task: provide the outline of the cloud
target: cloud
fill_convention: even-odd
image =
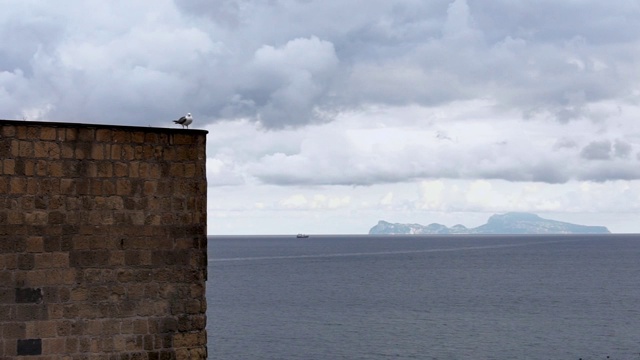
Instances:
[[[607,160],[611,158],[612,143],[608,140],[603,140],[599,141],[593,141],[583,148],[580,154],[582,158],[589,160]]]
[[[629,143],[625,141],[618,139],[613,144],[613,155],[619,158],[628,158],[631,153],[633,149],[633,146]]]
[[[637,179],[636,160],[632,155],[638,145],[626,140],[592,140],[593,134],[605,135],[597,123],[574,122],[570,124],[552,122],[512,121],[509,112],[486,120],[480,120],[489,107],[479,103],[457,103],[451,110],[442,108],[438,110],[451,115],[447,124],[447,135],[443,140],[441,123],[407,123],[406,128],[386,126],[383,119],[394,119],[407,110],[403,108],[393,111],[355,113],[349,116],[341,116],[332,123],[320,124],[312,129],[297,132],[297,139],[284,134],[281,141],[288,144],[288,149],[267,149],[245,168],[258,181],[268,184],[317,186],[322,185],[341,185],[368,186],[385,183],[399,183],[432,179],[501,179],[518,182],[564,183],[573,180]],[[476,120],[468,121],[466,108],[477,116]],[[432,117],[436,114],[414,113],[415,116]],[[278,142],[277,135],[268,141]],[[275,136],[270,131],[264,135]]]
[[[339,62],[332,43],[320,40],[316,37],[295,39],[278,48],[266,45],[256,51],[248,70],[248,74],[239,93],[241,101],[246,100],[255,106],[255,115],[262,125],[268,128],[280,128],[285,126],[300,125],[320,120],[318,113],[322,106],[326,102],[327,92]]]
[[[142,1],[133,5],[115,2],[97,5],[68,0],[61,3],[11,6],[0,17],[0,34],[6,40],[0,55],[0,88],[4,89],[3,117],[37,116],[41,119],[162,125],[178,114],[191,111],[201,123],[250,118],[266,128],[279,129],[333,120],[338,112],[356,110],[368,105],[403,106],[415,104],[432,107],[473,99],[490,99],[503,107],[515,109],[530,119],[543,114],[562,122],[607,118],[608,114],[596,111],[596,103],[622,97],[632,98],[637,85],[628,74],[634,72],[639,26],[634,20],[640,12],[635,2],[628,0],[605,5],[595,1],[526,3],[461,0],[437,3],[406,0],[392,2],[372,0],[365,6],[357,2],[331,0],[316,2],[287,0],[279,1],[220,0],[213,3],[200,0]]]

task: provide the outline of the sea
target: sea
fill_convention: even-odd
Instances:
[[[312,235],[304,240],[289,236],[209,236],[207,299],[208,359],[234,360],[317,359],[381,360],[386,359],[626,359],[640,360],[640,235],[613,235],[348,235]]]

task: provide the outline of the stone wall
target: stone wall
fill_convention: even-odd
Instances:
[[[0,120],[0,359],[98,359],[109,360],[142,359],[206,359],[206,210],[205,131],[42,122],[29,122]]]

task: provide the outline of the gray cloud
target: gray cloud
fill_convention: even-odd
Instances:
[[[559,138],[555,143],[553,148],[556,150],[563,149],[569,149],[576,148],[578,145],[576,141],[572,139],[566,138]]]
[[[583,159],[592,160],[609,160],[611,157],[612,143],[608,140],[602,140],[600,141],[594,141],[585,146],[581,151],[580,154]]]
[[[630,143],[617,139],[613,144],[613,153],[616,157],[621,158],[629,158],[630,155],[633,149],[632,145]]]
[[[240,101],[244,100],[251,103],[259,121],[267,128],[279,127],[283,125],[282,119],[288,119],[286,125],[297,125],[313,122],[318,119],[313,111],[326,102],[327,90],[331,84],[338,64],[333,45],[328,42],[313,37],[308,39],[303,38],[290,41],[282,47],[264,46],[257,50],[249,66],[247,75],[243,84],[244,89],[240,93]]]
[[[632,0],[608,4],[589,0],[578,3],[457,0],[452,2],[370,1],[363,7],[361,3],[335,0],[317,1],[182,0],[157,6],[151,11],[143,5],[126,8],[111,2],[88,17],[75,16],[85,8],[70,0],[61,3],[9,9],[1,16],[0,33],[5,41],[0,58],[0,85],[9,94],[2,101],[5,117],[39,117],[54,120],[92,121],[163,125],[171,117],[189,110],[204,122],[247,117],[270,129],[327,121],[338,110],[355,109],[368,104],[392,105],[421,104],[431,106],[472,98],[493,98],[502,106],[518,109],[528,116],[550,113],[560,121],[597,117],[593,103],[629,95],[636,86],[629,74],[636,68],[637,48],[640,10]],[[78,9],[66,13],[61,8]]]

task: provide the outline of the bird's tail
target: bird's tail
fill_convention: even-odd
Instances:
[[[179,122],[179,120],[173,120],[174,123],[178,124]]]

